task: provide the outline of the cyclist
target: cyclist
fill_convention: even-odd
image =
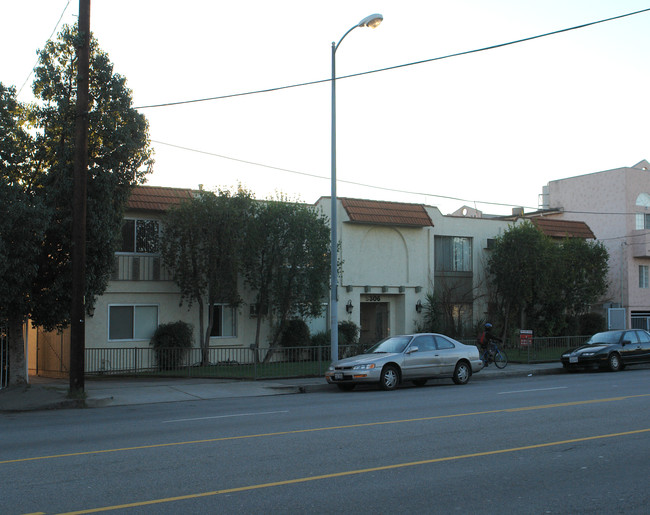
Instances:
[[[501,342],[501,339],[497,337],[492,334],[492,324],[488,322],[484,326],[484,330],[478,335],[477,342],[481,350],[481,356],[484,362],[484,367],[487,367],[489,363],[488,360],[487,353],[489,348],[489,344],[491,340]]]

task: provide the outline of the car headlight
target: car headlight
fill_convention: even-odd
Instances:
[[[373,363],[371,364],[363,364],[355,365],[353,368],[353,370],[367,370],[374,369],[376,365]]]
[[[336,368],[332,365],[330,365],[328,369],[328,371],[334,371],[335,369]]]
[[[587,357],[596,355],[595,354],[595,352],[585,352],[580,355]]]

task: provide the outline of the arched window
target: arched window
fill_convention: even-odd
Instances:
[[[636,201],[636,205],[639,206],[646,207],[646,208],[650,207],[650,194],[646,193],[643,193],[639,194]]]

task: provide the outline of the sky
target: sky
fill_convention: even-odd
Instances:
[[[244,186],[261,199],[282,195],[309,203],[330,195],[331,115],[331,45],[368,14],[381,13],[385,19],[377,29],[357,28],[347,35],[336,52],[337,196],[428,204],[448,214],[465,205],[493,214],[509,214],[514,206],[537,209],[543,186],[553,180],[631,165],[650,157],[650,12],[490,50],[441,59],[433,59],[528,38],[649,8],[650,0],[332,0],[325,2],[298,0],[179,1],[155,0],[91,0],[91,31],[133,93],[134,105],[148,118],[155,162],[147,185],[211,189]],[[0,82],[20,90],[19,101],[32,102],[31,86],[37,54],[57,26],[76,22],[78,0],[0,0]],[[239,94],[312,82],[322,83],[234,97],[155,108],[146,106]],[[392,67],[398,68],[347,78],[340,77]]]

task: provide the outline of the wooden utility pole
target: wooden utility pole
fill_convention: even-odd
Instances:
[[[88,114],[89,92],[90,30],[90,0],[79,0],[78,32],[79,36],[77,51],[77,89],[73,181],[72,218],[72,252],[71,250],[72,278],[71,307],[70,311],[71,323],[70,356],[70,395],[83,394],[85,386],[85,279],[86,267],[86,204],[88,153]]]

